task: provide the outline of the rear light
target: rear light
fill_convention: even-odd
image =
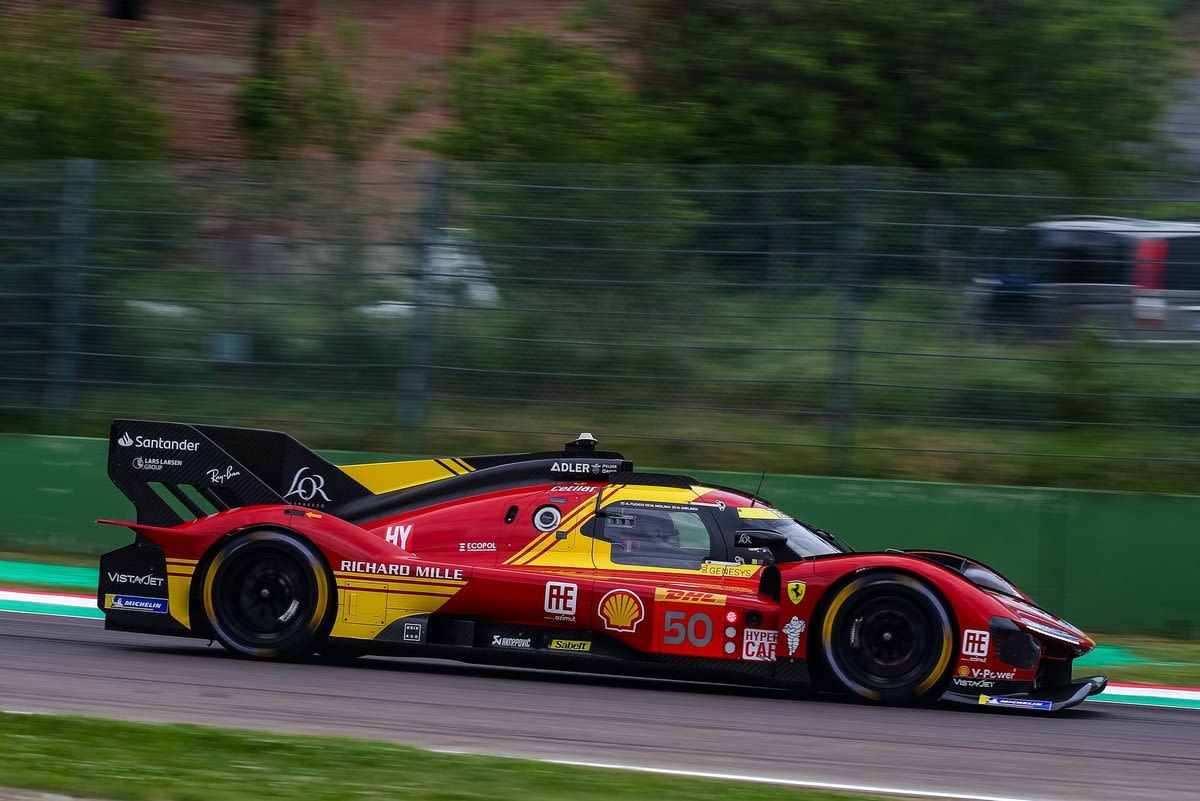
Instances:
[[[1145,239],[1138,242],[1135,260],[1133,310],[1136,325],[1160,326],[1166,317],[1166,302],[1159,294],[1163,288],[1168,250],[1168,241],[1161,239]]]

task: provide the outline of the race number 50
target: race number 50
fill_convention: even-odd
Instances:
[[[690,645],[697,648],[703,648],[711,642],[713,633],[713,626],[712,619],[706,613],[700,612],[688,614],[681,611],[669,611],[664,614],[663,625],[663,644],[668,645],[676,645],[686,642]]]

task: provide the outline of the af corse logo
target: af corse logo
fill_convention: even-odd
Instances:
[[[544,610],[547,614],[572,616],[576,615],[578,592],[578,587],[575,583],[555,582],[547,582],[544,601]]]
[[[990,642],[990,633],[986,631],[969,629],[964,631],[963,635],[961,652],[963,656],[987,658]]]
[[[326,502],[331,502],[324,490],[325,478],[317,473],[306,474],[310,468],[305,466],[296,471],[288,491],[284,494],[285,498],[297,497],[301,502],[311,502],[319,498]]]

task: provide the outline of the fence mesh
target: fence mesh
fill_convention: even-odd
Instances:
[[[129,164],[73,161],[0,165],[0,426],[9,431],[103,434],[115,415],[282,428],[318,446],[410,453],[460,453],[549,448],[584,429],[646,464],[892,477],[1194,491],[1200,426],[1200,226],[1172,222],[1200,217],[1200,184],[1150,175],[1107,175],[1087,197],[1075,196],[1063,177],[1046,173],[917,171],[810,167],[632,167],[431,163]],[[1062,220],[1063,215],[1111,215],[1155,222],[1095,218]]]

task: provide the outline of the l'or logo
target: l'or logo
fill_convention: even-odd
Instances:
[[[306,466],[301,468],[295,473],[290,487],[283,497],[287,498],[295,496],[299,498],[301,502],[310,502],[319,497],[322,501],[331,502],[324,490],[325,480],[323,476],[316,474],[304,475],[310,468]]]
[[[787,587],[788,596],[792,603],[798,605],[803,600],[806,590],[806,584],[802,581],[789,581]]]

